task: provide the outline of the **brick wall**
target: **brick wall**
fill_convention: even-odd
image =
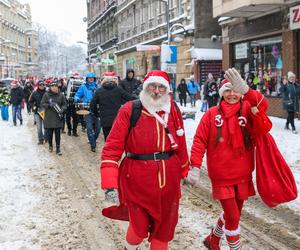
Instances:
[[[296,73],[297,73],[297,50],[296,43],[295,32],[293,31],[286,31],[282,33],[282,41],[283,47],[282,45],[283,65],[283,74],[285,74],[285,76],[288,71],[292,71]]]

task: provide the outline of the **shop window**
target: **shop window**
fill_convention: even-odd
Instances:
[[[236,44],[234,46],[233,55],[234,60],[233,64],[240,72],[245,79],[252,79],[257,89],[259,89],[263,94],[268,95],[278,95],[279,93],[280,84],[282,79],[282,69],[283,65],[282,54],[282,40],[281,36],[257,40]]]
[[[159,70],[161,68],[160,61],[160,56],[152,56],[152,70]]]
[[[125,71],[127,71],[129,69],[134,69],[135,59],[134,58],[130,58],[126,60],[125,61]]]

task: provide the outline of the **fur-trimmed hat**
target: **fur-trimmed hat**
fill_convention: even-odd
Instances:
[[[103,84],[111,82],[117,84],[118,84],[118,78],[116,74],[114,73],[116,72],[104,72],[102,75],[101,85],[102,84]]]
[[[291,71],[290,70],[287,74],[288,79],[292,77],[296,77],[296,75]]]
[[[170,90],[170,80],[169,76],[165,71],[157,70],[152,70],[145,76],[143,85],[143,89],[147,89],[145,88],[150,84],[155,83],[159,83],[166,87],[168,93]]]
[[[233,87],[231,83],[226,79],[222,80],[219,86],[219,96],[222,97],[224,92],[224,91],[229,90],[231,90]]]

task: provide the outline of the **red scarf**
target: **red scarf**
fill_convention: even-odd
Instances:
[[[240,127],[238,118],[240,115],[239,113],[241,106],[240,102],[233,104],[229,104],[223,100],[222,100],[220,104],[220,109],[222,117],[224,117],[228,125],[228,131],[229,139],[228,143],[232,148],[238,152],[240,152],[244,151],[245,147],[243,137],[242,128]]]

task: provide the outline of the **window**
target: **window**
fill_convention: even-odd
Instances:
[[[152,56],[152,70],[159,70],[161,68],[160,61],[160,56]]]
[[[31,47],[31,37],[28,37],[28,46]]]
[[[178,16],[179,16],[183,14],[184,14],[183,0],[177,0],[177,2]]]

